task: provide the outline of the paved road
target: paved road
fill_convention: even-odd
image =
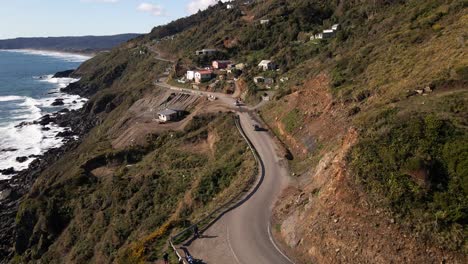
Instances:
[[[188,246],[188,250],[195,259],[199,259],[208,264],[289,264],[293,263],[288,257],[284,255],[276,245],[272,237],[270,221],[274,204],[281,191],[288,183],[288,171],[284,165],[285,161],[278,155],[279,151],[273,138],[268,132],[254,131],[253,125],[258,123],[253,119],[251,110],[257,108],[238,107],[234,106],[235,99],[229,95],[172,87],[164,82],[160,82],[155,84],[169,89],[196,94],[203,96],[215,96],[228,107],[238,111],[241,124],[247,136],[259,154],[261,161],[258,182],[252,188],[252,196],[238,207],[223,216],[203,233],[203,237],[194,241]]]
[[[252,263],[259,264],[288,264],[292,263],[276,246],[271,236],[270,223],[272,208],[282,188],[286,187],[288,180],[288,173],[285,167],[280,164],[284,163],[277,154],[276,144],[268,132],[255,132],[252,127],[255,122],[247,112],[239,113],[241,123],[247,136],[255,147],[264,165],[259,176],[260,186],[245,203],[223,216],[220,220],[203,233],[205,237],[194,241],[188,248],[190,252],[196,259],[200,259],[209,264],[219,263],[248,264]]]

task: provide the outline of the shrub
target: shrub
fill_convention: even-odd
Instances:
[[[423,226],[428,225],[434,228],[429,231],[439,235],[449,231],[456,225],[464,225],[465,233],[468,215],[468,139],[448,120],[441,119],[434,116],[405,118],[386,115],[388,119],[384,122],[374,123],[369,130],[365,131],[362,139],[350,152],[348,159],[358,182],[363,185],[375,201],[391,207],[394,212],[408,221],[413,221],[417,228],[424,230]],[[453,240],[446,246],[455,247],[461,247],[463,242]]]

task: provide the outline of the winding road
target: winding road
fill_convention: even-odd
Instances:
[[[191,242],[187,249],[193,257],[209,264],[228,263],[239,264],[289,264],[293,263],[279,248],[272,237],[270,220],[272,215],[272,208],[282,189],[287,186],[289,179],[286,162],[279,154],[280,152],[273,137],[269,132],[261,131],[254,131],[253,126],[258,123],[252,110],[256,108],[240,107],[234,107],[235,100],[230,95],[185,89],[171,86],[164,82],[157,82],[155,85],[181,92],[193,93],[202,96],[216,96],[219,101],[238,113],[240,122],[246,136],[257,151],[260,161],[260,168],[257,180],[250,192],[251,196],[242,204],[224,215],[216,222],[203,232],[202,237]]]
[[[239,113],[241,124],[247,136],[257,151],[261,160],[258,190],[253,187],[254,193],[248,200],[238,207],[224,215],[221,219],[204,232],[202,238],[196,240],[188,247],[190,252],[196,259],[201,259],[204,263],[262,264],[289,264],[293,263],[277,246],[272,238],[270,220],[274,203],[281,191],[288,183],[288,173],[286,167],[282,165],[284,161],[277,155],[278,151],[274,140],[269,133],[254,131],[252,127],[255,122],[248,112]]]

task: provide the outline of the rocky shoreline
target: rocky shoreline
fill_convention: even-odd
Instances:
[[[63,138],[64,144],[60,147],[50,149],[42,155],[31,157],[17,157],[17,160],[26,160],[30,158],[36,158],[27,169],[17,172],[12,167],[1,172],[7,174],[14,175],[11,179],[5,180],[0,180],[0,263],[4,263],[13,256],[15,239],[15,220],[19,205],[22,197],[27,194],[37,178],[44,170],[59,159],[63,153],[67,152],[76,148],[81,142],[80,138],[84,135],[95,125],[93,120],[87,117],[82,110],[72,110],[64,109],[54,113],[45,115],[38,120],[31,123],[22,123],[17,126],[23,126],[33,124],[40,124],[43,129],[47,129],[46,125],[53,123],[61,127],[70,128],[57,134],[56,137]],[[75,94],[72,89],[67,89],[67,93],[71,94]],[[55,74],[63,77],[63,72]],[[12,151],[7,148],[0,151]],[[67,70],[68,75],[73,73]]]

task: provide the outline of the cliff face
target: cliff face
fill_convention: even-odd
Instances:
[[[186,119],[164,128],[154,124],[154,109],[181,99],[182,95],[155,87],[153,82],[169,70],[169,82],[182,77],[183,69],[205,66],[213,58],[195,56],[195,51],[205,48],[218,48],[217,56],[248,65],[240,75],[238,96],[255,104],[267,91],[272,100],[259,109],[264,120],[289,150],[291,174],[296,183],[285,191],[277,205],[275,215],[275,235],[300,262],[313,259],[319,262],[391,262],[397,254],[402,262],[426,262],[434,260],[464,263],[466,251],[467,168],[466,95],[468,62],[465,55],[466,2],[434,0],[388,1],[301,1],[268,0],[245,5],[239,1],[233,11],[219,4],[195,15],[155,28],[151,33],[94,58],[73,72],[82,79],[64,90],[91,98],[85,107],[73,117],[83,138],[33,172],[25,172],[34,184],[24,197],[16,215],[15,262],[80,263],[131,263],[156,260],[164,249],[164,244],[172,229],[179,228],[248,183],[240,176],[250,173],[254,166],[241,138],[235,131],[230,115],[217,113],[222,109],[218,104],[186,98],[183,104],[189,114]],[[310,40],[311,36],[337,23],[341,26],[333,39]],[[271,59],[279,65],[278,71],[261,72],[256,66],[263,59]],[[256,76],[271,78],[275,83],[269,88],[253,81]],[[161,57],[177,60],[176,66]],[[260,19],[269,19],[269,24],[260,24]]]

